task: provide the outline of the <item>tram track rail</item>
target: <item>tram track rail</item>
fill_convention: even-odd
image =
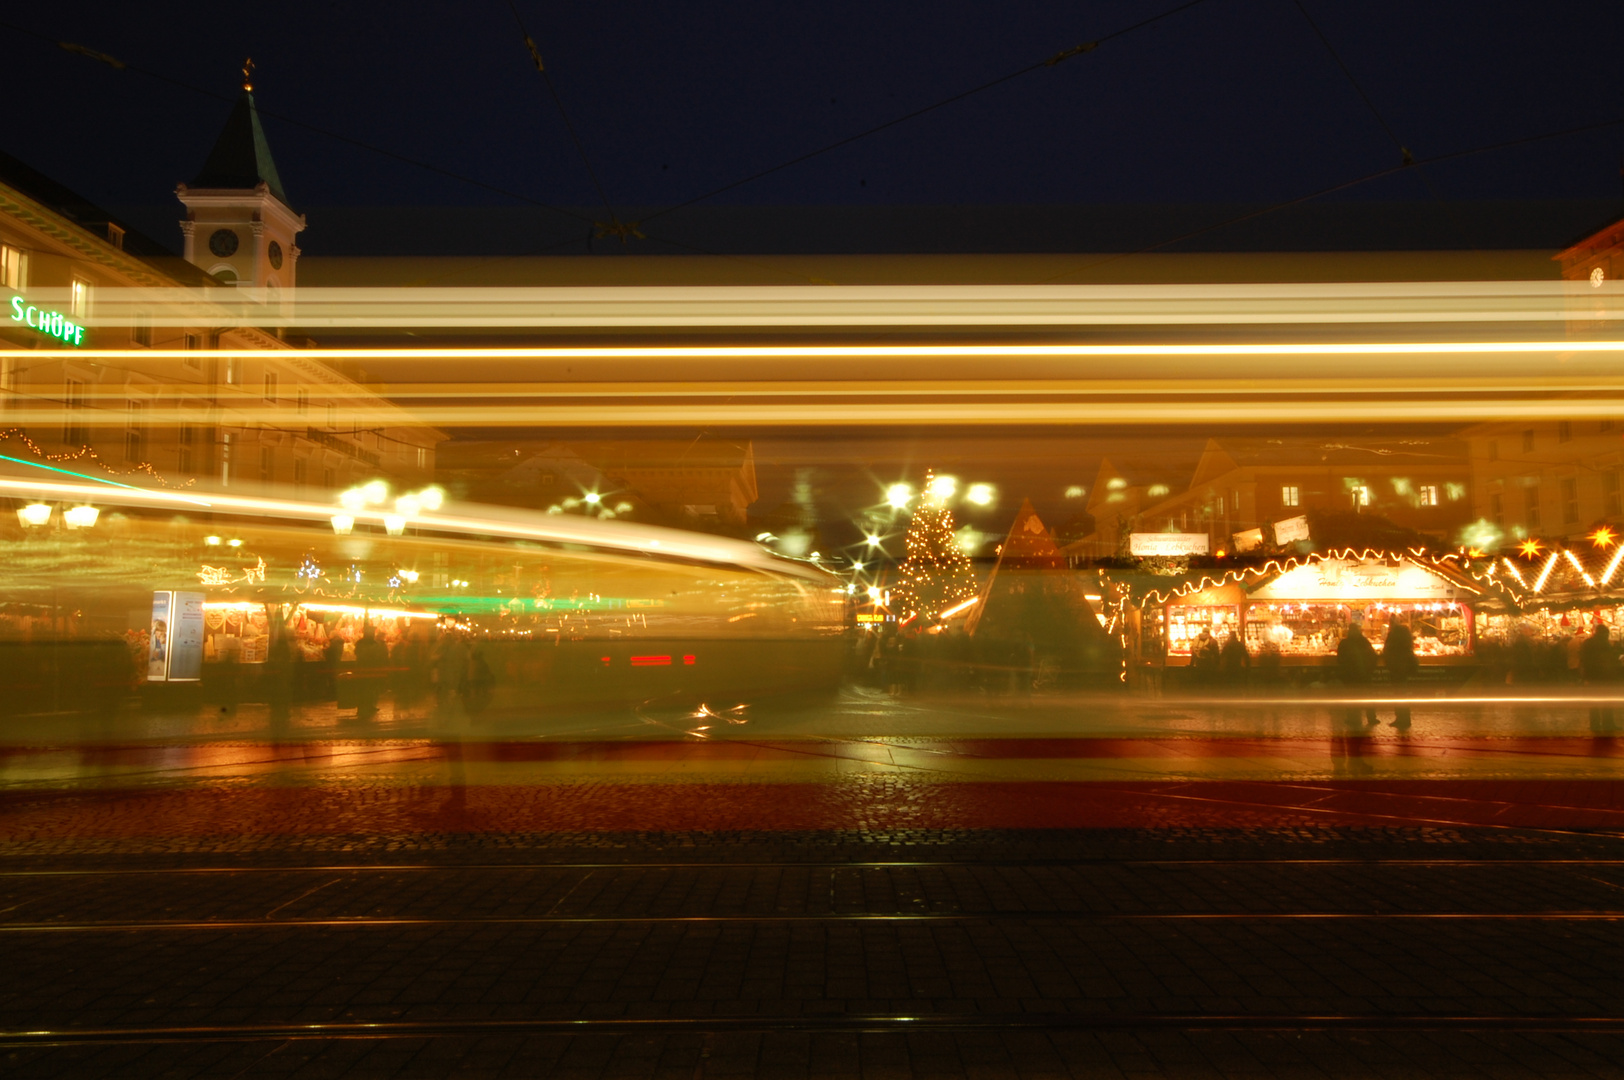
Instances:
[[[1123,1031],[1146,1030],[1290,1032],[1324,1031],[1517,1032],[1624,1034],[1624,1015],[1230,1014],[1058,1013],[930,1013],[715,1016],[673,1016],[642,1018],[495,1018],[123,1027],[0,1030],[0,1049],[117,1044],[198,1044],[224,1042],[417,1039],[462,1037],[612,1034],[631,1035],[750,1033],[764,1032],[883,1033],[977,1031]]]
[[[1318,858],[1071,858],[902,860],[639,861],[492,863],[336,863],[273,865],[219,865],[188,867],[75,867],[0,871],[0,880],[18,878],[152,876],[175,875],[264,875],[314,873],[396,873],[533,872],[557,870],[824,870],[1080,868],[1125,867],[1244,867],[1269,866],[1332,867],[1420,867],[1443,868],[1476,867],[1624,867],[1624,858],[1525,858],[1516,856],[1498,859],[1473,857],[1375,858],[1330,857]]]
[[[130,920],[66,923],[0,923],[0,935],[177,931],[257,931],[283,929],[425,929],[469,927],[518,927],[567,925],[693,925],[797,923],[874,923],[1071,921],[1097,923],[1344,922],[1624,922],[1624,911],[1442,912],[1374,911],[1331,912],[1115,912],[1039,910],[1035,911],[759,913],[634,915],[630,914],[454,917],[364,916],[305,918]]]

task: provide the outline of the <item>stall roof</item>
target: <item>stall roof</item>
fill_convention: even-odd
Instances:
[[[1135,604],[1154,607],[1214,587],[1238,585],[1255,599],[1296,600],[1334,599],[1341,588],[1356,587],[1371,600],[1436,598],[1440,600],[1516,602],[1513,593],[1487,572],[1474,572],[1473,560],[1453,553],[1436,557],[1417,549],[1401,552],[1345,549],[1270,560],[1260,564],[1228,570],[1201,570],[1165,577],[1142,571],[1106,571],[1110,581],[1127,587]],[[1374,566],[1392,569],[1390,580],[1369,572]],[[1401,595],[1405,589],[1421,590],[1419,595]]]

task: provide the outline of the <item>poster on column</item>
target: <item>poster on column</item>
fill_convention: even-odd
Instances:
[[[178,592],[173,593],[169,638],[168,681],[197,681],[201,679],[204,639],[204,608],[205,594],[196,592]]]
[[[166,681],[168,676],[169,643],[174,593],[161,589],[153,594],[152,619],[149,634],[147,665],[147,680],[152,681]]]

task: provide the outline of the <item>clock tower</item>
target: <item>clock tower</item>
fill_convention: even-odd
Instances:
[[[290,208],[254,104],[250,62],[245,64],[243,90],[199,174],[189,183],[180,184],[175,192],[188,211],[182,223],[185,259],[215,277],[221,284],[258,290],[265,303],[281,303],[281,294],[295,285],[297,257],[296,235],[305,228],[305,219]]]

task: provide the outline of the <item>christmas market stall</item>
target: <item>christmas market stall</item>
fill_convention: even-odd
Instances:
[[[1505,589],[1514,603],[1496,608],[1480,606],[1476,613],[1474,631],[1483,652],[1505,668],[1510,682],[1553,681],[1577,677],[1579,643],[1599,626],[1606,626],[1613,638],[1624,632],[1624,547],[1609,527],[1592,534],[1589,543],[1573,545],[1526,540],[1503,554],[1485,559],[1478,576]]]
[[[1394,620],[1402,620],[1410,627],[1422,668],[1468,667],[1475,663],[1475,607],[1486,605],[1504,609],[1505,595],[1493,582],[1477,579],[1459,556],[1434,557],[1419,552],[1343,551],[1268,561],[1259,566],[1187,575],[1139,596],[1138,658],[1151,658],[1169,668],[1220,669],[1226,648],[1243,663],[1283,671],[1290,677],[1315,678],[1314,670],[1334,664],[1338,645],[1354,625],[1379,648]],[[1245,647],[1244,658],[1235,649],[1235,642]]]

